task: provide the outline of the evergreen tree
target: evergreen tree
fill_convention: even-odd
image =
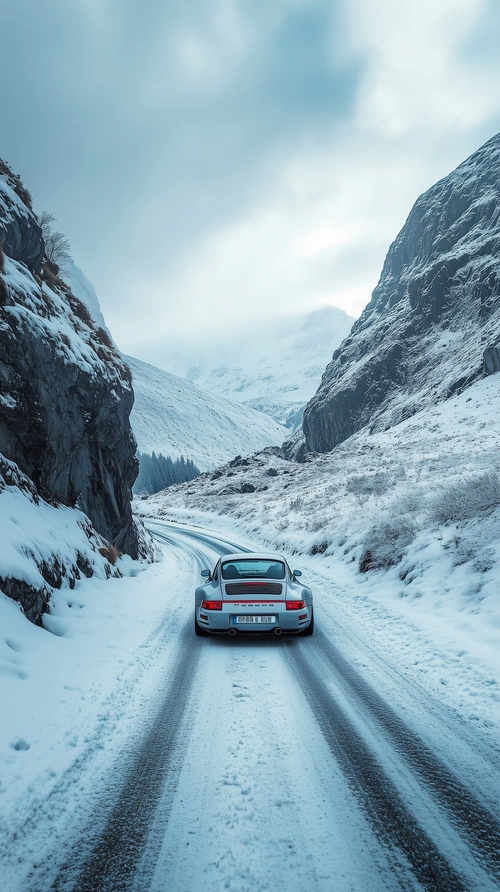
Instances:
[[[157,454],[153,450],[152,454],[137,452],[139,463],[139,473],[133,488],[135,494],[153,494],[175,484],[189,481],[200,475],[200,471],[191,459],[185,459],[183,455],[178,459],[172,460],[171,456],[165,456],[161,453]]]

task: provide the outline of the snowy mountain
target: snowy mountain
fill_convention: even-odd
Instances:
[[[303,427],[306,451],[326,452],[367,424],[373,431],[386,428],[465,389],[471,382],[500,369],[500,133],[417,200],[402,230],[390,248],[372,299],[325,371],[320,388],[305,410]]]
[[[140,451],[148,453],[154,451],[176,458],[182,455],[193,460],[200,469],[205,470],[225,462],[237,455],[246,455],[270,445],[280,445],[286,434],[286,430],[271,418],[247,407],[202,390],[193,384],[132,357],[126,356],[125,360],[131,369],[135,399],[131,417],[132,426]]]
[[[278,445],[286,438],[287,430],[264,414],[204,391],[187,380],[168,373],[131,356],[123,356],[132,373],[134,396],[134,403],[131,414],[131,424],[139,451],[150,454],[154,451],[174,459],[183,456],[192,460],[200,470],[207,470],[238,455],[245,455],[271,445]],[[105,324],[97,295],[92,285],[73,261],[69,261],[63,276],[76,296],[84,302],[96,323],[105,329]]]
[[[203,389],[222,395],[269,415],[293,430],[300,424],[304,406],[317,389],[326,364],[330,361],[333,351],[349,333],[354,320],[343,311],[330,305],[311,313],[246,324],[237,330],[193,344],[192,338],[185,342],[179,340],[143,347],[141,355],[161,368],[193,382]]]

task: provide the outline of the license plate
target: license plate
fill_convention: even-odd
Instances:
[[[238,616],[233,616],[233,624],[272,624],[276,622],[276,617],[269,615],[242,615]]]

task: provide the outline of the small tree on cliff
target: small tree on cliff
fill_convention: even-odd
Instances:
[[[39,220],[45,245],[45,255],[47,259],[51,264],[55,264],[58,268],[63,270],[67,268],[68,262],[71,258],[70,244],[68,239],[59,231],[54,228],[55,219],[54,215],[44,211],[39,215]]]

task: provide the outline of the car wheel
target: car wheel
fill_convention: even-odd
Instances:
[[[196,636],[203,637],[207,637],[209,634],[204,628],[200,626],[197,620],[195,614],[194,621],[194,631]]]
[[[301,632],[300,635],[304,637],[308,636],[312,636],[314,633],[314,612],[312,612],[312,616],[311,621],[308,627]]]

